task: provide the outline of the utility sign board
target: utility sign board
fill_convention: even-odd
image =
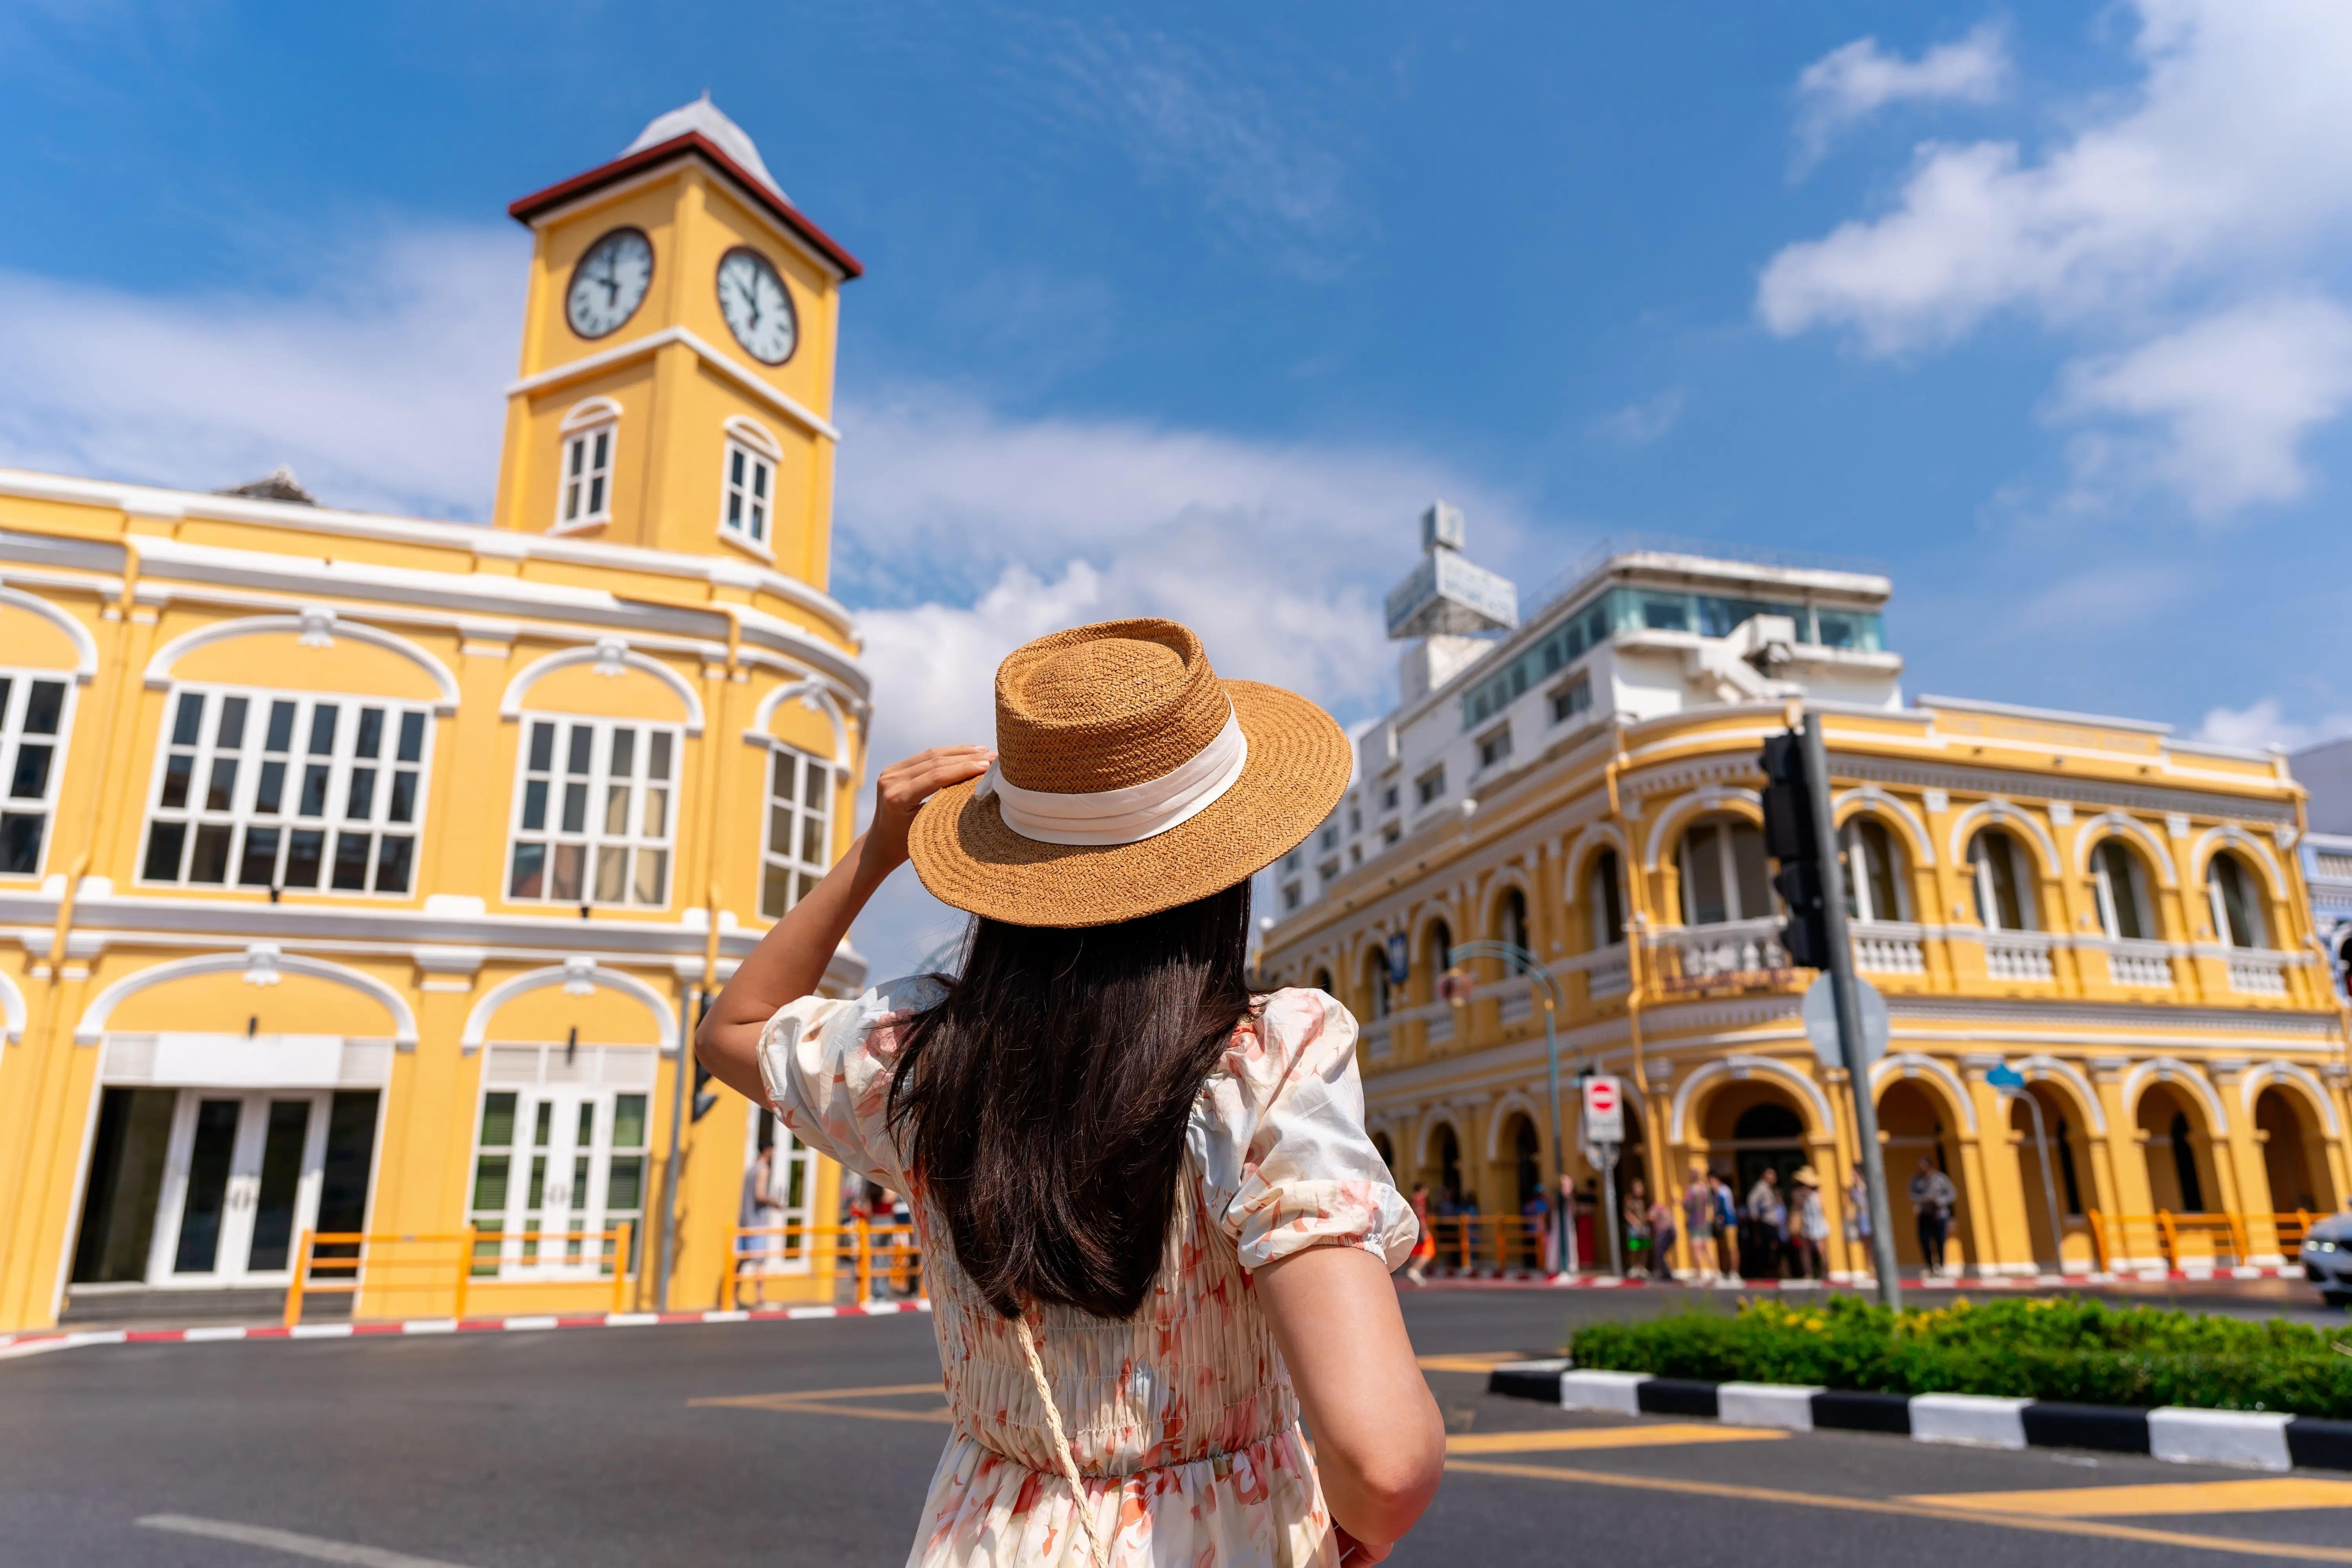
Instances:
[[[1618,1144],[1623,1142],[1623,1104],[1620,1080],[1612,1076],[1595,1076],[1582,1080],[1583,1108],[1583,1142],[1594,1144]]]
[[[1398,986],[1405,985],[1409,977],[1409,940],[1404,932],[1391,933],[1387,942],[1387,955],[1390,984]]]

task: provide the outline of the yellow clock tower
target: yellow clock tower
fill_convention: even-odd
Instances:
[[[509,214],[533,229],[535,243],[518,379],[509,386],[505,446],[494,520],[501,529],[677,552],[736,553],[821,588],[826,584],[835,430],[832,421],[839,286],[862,273],[857,260],[791,204],[744,132],[704,98],[655,120],[616,160],[512,203]]]

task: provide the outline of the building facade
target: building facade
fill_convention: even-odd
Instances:
[[[2314,931],[2299,847],[2303,795],[2281,758],[2188,742],[2156,724],[1901,693],[1901,658],[1885,645],[1885,577],[1640,548],[1597,558],[1498,638],[1428,639],[1405,653],[1404,704],[1360,734],[1354,784],[1334,817],[1274,871],[1262,965],[1276,981],[1330,989],[1359,1015],[1370,1121],[1400,1180],[1475,1197],[1485,1215],[1517,1215],[1553,1169],[1540,994],[1494,961],[1473,963],[1467,998],[1439,998],[1447,948],[1480,937],[1530,949],[1566,994],[1557,1022],[1564,1079],[1588,1068],[1622,1077],[1629,1107],[1622,1177],[1679,1190],[1694,1163],[1719,1170],[1744,1194],[1765,1170],[1822,1172],[1833,1277],[1867,1268],[1845,1237],[1843,1188],[1855,1165],[1847,1075],[1816,1060],[1798,1013],[1811,973],[1789,966],[1760,833],[1760,745],[1804,704],[1823,714],[1858,967],[1890,1004],[1892,1043],[1871,1074],[1905,1265],[1921,1261],[1904,1185],[1924,1158],[1957,1186],[1951,1263],[1982,1277],[2285,1260],[2275,1214],[2334,1209],[2352,1195],[2345,1017]],[[1571,1089],[1561,1113],[1572,1180],[1592,1179]],[[2021,1097],[1987,1082],[2002,1063],[2028,1080]]]
[[[372,1251],[355,1309],[362,1316],[446,1312],[461,1287],[474,1312],[721,1302],[755,1152],[787,1218],[831,1217],[835,1176],[733,1094],[697,1110],[682,1046],[695,1005],[845,844],[869,710],[855,626],[828,595],[838,292],[858,264],[786,199],[746,136],[705,100],[656,120],[617,160],[514,204],[535,241],[491,527],[351,512],[312,503],[287,475],[225,495],[0,470],[0,1327],[276,1310],[307,1231],[419,1237]],[[771,1259],[789,1289],[831,1290],[806,1248]],[[862,965],[845,949],[828,984],[854,988]]]
[[[2308,830],[2299,847],[2311,895],[2315,934],[2327,953],[2337,994],[2352,1000],[2352,739],[2342,739],[2310,748],[2291,757],[2290,767],[2308,792]]]

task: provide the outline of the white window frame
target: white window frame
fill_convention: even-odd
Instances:
[[[1988,930],[2037,931],[2041,929],[2035,906],[2033,881],[2023,845],[2015,834],[1997,826],[1980,828],[1970,840],[1968,853],[1979,924]],[[1999,924],[1999,906],[1991,860],[1995,842],[2000,846],[1999,852],[2005,857],[2017,898],[2021,925],[2012,929]]]
[[[763,828],[760,908],[762,919],[778,920],[822,879],[834,863],[833,814],[837,779],[833,763],[779,742],[772,742],[764,782],[766,810]],[[796,790],[790,797],[778,791],[778,773],[789,759]],[[806,854],[810,826],[815,826],[822,856],[813,858]],[[812,778],[818,780],[821,798],[813,807],[806,800]]]
[[[1853,919],[1885,922],[1899,922],[1908,920],[1907,865],[1900,838],[1884,821],[1874,818],[1866,812],[1856,812],[1839,829],[1840,847],[1844,856],[1847,873],[1844,879],[1853,905]],[[1887,879],[1895,893],[1895,909],[1878,910],[1874,881],[1871,874],[1872,854],[1863,830],[1865,824],[1877,827],[1888,850]]]
[[[1444,766],[1441,763],[1420,775],[1415,779],[1416,809],[1426,809],[1444,798],[1446,793],[1447,784]]]
[[[565,1046],[520,1047],[539,1051],[543,1060],[536,1082],[486,1076],[477,1093],[465,1197],[467,1220],[482,1234],[469,1267],[475,1279],[610,1279],[615,1268],[634,1277],[644,1256],[646,1201],[652,1183],[651,1126],[654,1089],[650,1082],[616,1084],[607,1083],[550,1083],[543,1058],[553,1052],[572,1056]],[[532,1208],[528,1201],[532,1158],[541,1157],[535,1139],[538,1106],[551,1110],[550,1173],[562,1190],[560,1202],[541,1202],[541,1215],[552,1207],[562,1215],[558,1230],[598,1231],[630,1223],[629,1257],[619,1258],[615,1243],[606,1241],[592,1258],[584,1240],[531,1244],[504,1225],[508,1215],[519,1215],[528,1228]],[[486,1144],[483,1140],[488,1099],[500,1093],[516,1097],[508,1143]],[[479,1206],[484,1159],[502,1156],[508,1160],[504,1201],[495,1208]],[[616,1162],[636,1161],[635,1208],[612,1208],[612,1180]],[[637,1131],[642,1142],[625,1146],[614,1142],[621,1100],[638,1100]],[[603,1060],[640,1054],[635,1047],[590,1047]],[[590,1136],[584,1153],[577,1140],[578,1112],[589,1110]],[[551,1157],[559,1147],[572,1157],[572,1169],[567,1173]],[[488,1048],[505,1054],[518,1047],[494,1045]],[[578,1190],[584,1159],[585,1192]]]
[[[1507,721],[1478,737],[1476,743],[1480,770],[1491,769],[1508,760],[1512,754],[1513,742],[1510,722]]]
[[[718,530],[720,538],[771,562],[774,557],[776,486],[782,453],[773,437],[755,422],[739,416],[726,421]]]
[[[2120,930],[2119,910],[2122,900],[2129,899],[2144,941],[2158,936],[2153,904],[2147,895],[2147,874],[2140,857],[2120,835],[2110,834],[2093,846],[2090,860],[2102,929],[2111,940],[2126,940]],[[2128,886],[2119,892],[2115,887],[2106,852],[2112,844],[2127,869]]]
[[[0,666],[0,682],[5,682],[5,695],[0,695],[0,833],[28,817],[37,819],[31,867],[24,871],[0,871],[0,876],[37,879],[42,874],[55,821],[60,778],[66,764],[78,685],[72,671]],[[52,731],[26,731],[37,683],[62,689]],[[41,766],[37,753],[45,747],[47,752],[38,792],[17,795],[19,766]]]
[[[2272,951],[2266,888],[2258,875],[2245,860],[2217,851],[2208,863],[2206,873],[2209,909],[2216,942],[2238,951]],[[2222,886],[2222,868],[2226,865],[2243,885],[2247,900],[2247,915],[2255,929],[2246,934],[2252,940],[2241,943],[2229,918],[2226,898]]]
[[[682,793],[684,736],[677,724],[561,712],[527,711],[521,715],[502,889],[510,903],[646,910],[667,909],[676,881],[675,845]],[[613,771],[614,736],[629,731],[629,772],[617,779]],[[577,852],[575,892],[559,894],[559,873],[567,851]],[[537,891],[524,891],[526,849],[539,847]],[[660,885],[657,899],[638,897],[649,855]],[[617,854],[619,897],[604,897],[604,866]],[[586,768],[573,771],[575,733],[589,735]],[[620,831],[609,828],[614,788],[625,789]],[[538,766],[542,726],[551,736],[545,768]],[[659,830],[647,830],[647,812],[658,806]]]
[[[1591,710],[1592,704],[1591,683],[1588,674],[1580,673],[1568,681],[1552,689],[1547,700],[1552,724],[1568,722]]]
[[[358,693],[294,691],[202,682],[173,686],[163,704],[135,879],[139,886],[263,889],[339,898],[413,899],[417,893],[435,740],[432,710],[424,703]],[[364,837],[359,887],[339,886],[348,841]],[[221,879],[197,880],[199,849],[224,844]],[[317,855],[315,877],[308,884],[288,880],[306,839]],[[336,711],[325,752],[315,751],[319,713],[325,708]],[[170,876],[152,874],[154,858],[163,855],[174,827],[179,830]],[[233,701],[245,704],[230,747],[224,721]],[[379,714],[373,755],[360,751],[371,711]],[[184,742],[185,703],[195,702],[195,742]],[[280,708],[288,710],[283,748],[273,749]],[[253,877],[256,856],[267,856],[267,879]],[[186,763],[184,793],[173,788],[181,761]],[[225,790],[215,789],[223,763],[228,765]],[[404,839],[404,856],[388,850]]]
[[[1676,847],[1680,900],[1685,926],[1693,927],[1768,918],[1777,912],[1780,902],[1770,885],[1769,865],[1760,888],[1754,889],[1765,907],[1752,911],[1747,907],[1751,889],[1741,881],[1733,837],[1742,829],[1761,838],[1761,829],[1743,817],[1728,815],[1702,816],[1686,829]],[[1713,847],[1718,858],[1720,885],[1727,893],[1726,918],[1718,923],[1696,920],[1696,880],[1688,869],[1697,835],[1712,830]]]
[[[555,515],[549,531],[553,534],[599,528],[611,521],[620,405],[610,398],[593,398],[574,407],[561,424]]]

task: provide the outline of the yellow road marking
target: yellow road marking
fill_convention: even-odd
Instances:
[[[1912,1496],[1899,1500],[1940,1508],[2064,1518],[2260,1512],[2352,1507],[2352,1481],[2296,1478],[2283,1478],[2179,1484],[2138,1485]]]
[[[1418,1365],[1425,1370],[1462,1373],[1486,1373],[1501,1364],[1521,1362],[1530,1359],[1524,1352],[1512,1351],[1426,1355],[1418,1358]]]
[[[937,1381],[916,1384],[803,1391],[787,1391],[773,1394],[697,1398],[688,1401],[689,1406],[740,1406],[756,1408],[772,1408],[777,1401],[786,1402],[898,1395],[942,1391],[943,1384]]]
[[[2192,1534],[2089,1521],[1984,1512],[1893,1500],[1842,1497],[1696,1481],[1623,1475],[1489,1460],[1448,1459],[1447,1468],[1466,1472],[1912,1518],[1940,1520],[2028,1531],[2110,1539],[2310,1563],[2352,1563],[2352,1549]]]
[[[1499,1432],[1448,1436],[1445,1446],[1448,1455],[1460,1455],[1627,1448],[1685,1444],[1780,1440],[1790,1436],[1786,1431],[1692,1423],[1664,1423],[1656,1425],[1617,1427]]]

